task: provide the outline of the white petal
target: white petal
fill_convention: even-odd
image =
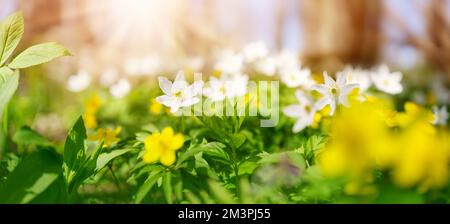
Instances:
[[[299,90],[298,89],[295,93],[295,95],[298,101],[301,102],[308,101],[308,99],[303,91]]]
[[[332,116],[334,114],[336,107],[336,102],[333,100],[331,100],[329,105],[330,105],[331,110],[330,111],[329,115]]]
[[[170,95],[172,86],[172,82],[165,77],[161,76],[159,78],[158,76],[159,84],[159,85],[164,94],[169,95]]]
[[[330,85],[336,84],[336,82],[329,76],[327,72],[324,72],[323,75],[325,85],[329,86]]]
[[[340,95],[347,96],[350,92],[356,88],[359,88],[359,84],[347,84],[349,85],[345,85],[342,89],[341,88]]]
[[[338,86],[341,87],[345,86],[347,77],[347,73],[341,73],[337,75],[337,81],[336,81]]]
[[[320,99],[315,105],[315,108],[316,110],[320,110],[324,108],[327,105],[331,103],[329,102],[333,101],[329,99],[331,98],[324,98]]]
[[[156,97],[156,101],[166,106],[170,106],[169,107],[172,105],[172,100],[170,96],[167,95],[164,95]]]
[[[296,104],[297,105],[291,105],[284,108],[283,107],[283,111],[286,116],[293,117],[300,117],[302,114],[303,109],[300,105]]]
[[[305,121],[301,118],[294,124],[292,131],[295,133],[297,133],[301,131],[305,128],[307,127],[307,125]]]
[[[172,106],[170,110],[171,113],[175,113],[179,110],[180,106],[178,105],[172,105]]]
[[[190,98],[183,101],[181,104],[182,107],[185,107],[193,105],[199,102],[200,100],[199,98],[195,97],[194,98]]]
[[[316,84],[318,85],[314,85],[311,89],[312,90],[314,90],[322,94],[323,95],[328,95],[329,92],[327,86],[326,86],[323,84]]]
[[[177,74],[174,82],[186,81],[185,80],[184,73],[183,71],[179,71]]]
[[[195,82],[191,85],[193,89],[194,95],[196,95],[201,94],[203,89],[204,83],[204,82],[200,80],[201,81],[197,81]]]

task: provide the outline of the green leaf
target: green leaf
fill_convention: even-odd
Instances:
[[[171,174],[172,173],[168,172],[163,176],[163,190],[165,198],[167,202],[167,203],[171,204],[173,203],[172,192],[173,192],[172,187],[171,178]]]
[[[179,165],[186,161],[186,160],[199,153],[202,152],[209,155],[221,158],[226,161],[230,161],[229,157],[228,156],[223,150],[225,146],[221,143],[217,142],[212,142],[208,143],[203,143],[198,145],[194,145],[192,146],[183,153],[180,157],[177,162],[177,165]]]
[[[244,175],[249,175],[253,174],[254,170],[260,165],[257,162],[253,161],[244,161],[243,163],[239,164],[239,176]]]
[[[67,187],[65,182],[64,177],[61,173],[58,177],[46,190],[29,202],[31,204],[63,204],[68,203],[68,196]]]
[[[237,149],[245,142],[246,138],[246,136],[242,134],[236,134],[234,135],[233,135],[231,139],[231,144],[235,147],[233,148]]]
[[[21,162],[13,172],[9,175],[5,184],[0,187],[0,203],[27,203],[34,199],[47,189],[58,177],[61,173],[61,161],[57,154],[49,150],[38,150],[27,157]]]
[[[0,70],[0,113],[1,115],[4,110],[4,109],[14,94],[18,86],[19,80],[19,75],[18,71],[13,71],[10,69],[6,67],[1,67]]]
[[[119,150],[114,150],[110,152],[100,154],[97,160],[96,165],[96,169],[94,170],[98,171],[106,166],[109,162],[118,157],[131,151],[133,150],[131,149],[121,149]]]
[[[59,57],[72,55],[66,48],[59,44],[54,42],[45,43],[36,45],[28,48],[18,55],[12,61],[8,66],[9,67],[14,69],[18,69],[25,68],[45,63]]]
[[[25,126],[21,128],[14,134],[13,139],[13,141],[18,144],[22,144],[29,145],[31,144],[44,146],[48,146],[53,145],[47,139],[43,137],[38,133],[33,130],[29,127]]]
[[[71,177],[73,178],[68,181],[68,187],[69,193],[72,192],[76,191],[81,184],[87,179],[96,173],[96,169],[98,158],[104,147],[102,142],[90,155],[89,158],[80,159],[79,161],[80,165],[76,167],[72,173],[74,174]]]
[[[83,121],[82,117],[80,116],[70,131],[66,139],[63,158],[64,164],[63,163],[65,177],[68,183],[70,183],[77,170],[85,159],[85,146],[86,132]]]
[[[4,20],[0,24],[0,66],[4,64],[14,51],[20,41],[24,31],[24,23],[23,16],[21,12],[17,12],[9,16]]]
[[[163,174],[161,171],[153,171],[155,172],[150,173],[149,177],[146,180],[137,191],[135,199],[135,203],[140,203],[145,197],[154,185],[156,182]]]

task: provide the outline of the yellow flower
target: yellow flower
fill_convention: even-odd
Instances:
[[[449,134],[444,130],[438,129],[430,124],[430,113],[418,105],[411,103],[405,104],[405,112],[399,113],[389,107],[389,103],[379,100],[353,105],[349,108],[343,108],[341,113],[332,118],[332,122],[329,129],[330,140],[318,156],[318,163],[324,176],[339,177],[345,177],[348,182],[345,190],[349,194],[357,194],[367,192],[363,186],[370,186],[370,178],[376,168],[391,174],[392,181],[399,187],[418,187],[422,192],[432,188],[446,187],[450,173],[448,166],[450,162],[450,141]],[[390,128],[393,122],[398,120],[397,130]],[[393,117],[393,121],[388,121]]]
[[[149,111],[154,114],[160,114],[163,108],[163,105],[156,101],[157,100],[153,98],[153,100],[152,98],[150,103],[149,110]]]
[[[86,101],[84,107],[85,105],[85,113],[90,114],[96,114],[100,108],[101,104],[101,101],[98,95],[94,94]]]
[[[397,118],[398,122],[401,127],[407,127],[405,126],[413,125],[416,121],[420,121],[424,119],[426,120],[431,124],[434,119],[434,116],[432,112],[421,107],[419,105],[412,102],[406,102],[404,106],[405,112],[401,113],[398,113]]]
[[[85,110],[84,111],[83,118],[85,125],[85,127],[89,129],[93,129],[97,127],[98,124],[97,123],[96,114],[100,108],[101,104],[101,101],[99,97],[95,94],[91,97],[91,98],[86,101],[84,105]]]
[[[92,141],[99,141],[99,142],[103,141],[104,145],[102,146],[107,147],[113,143],[117,143],[120,139],[117,137],[118,135],[121,131],[121,127],[118,127],[114,129],[114,130],[110,128],[102,129],[104,128],[99,128],[95,134],[88,136],[88,139]]]
[[[144,162],[149,163],[153,163],[159,161],[165,166],[169,166],[173,164],[176,160],[176,151],[182,147],[184,143],[184,136],[181,134],[174,134],[172,127],[165,127],[161,133],[156,132],[147,137],[144,142],[145,146],[145,152],[143,156]]]
[[[351,108],[345,108],[331,120],[331,123],[329,128],[330,140],[323,151],[319,154],[318,161],[324,175],[333,177],[338,176],[348,176],[352,179],[357,179],[371,172],[377,162],[373,155],[381,149],[387,148],[391,148],[386,140],[388,133],[388,129],[384,124],[373,106],[367,103],[353,104]]]
[[[450,161],[450,147],[448,134],[438,132],[434,127],[429,124],[428,120],[422,118],[422,121],[416,121],[415,124],[403,130],[398,139],[400,146],[398,156],[393,165],[393,179],[396,184],[403,187],[410,187],[418,185],[421,190],[425,191],[431,188],[443,187],[447,183],[449,175],[448,165]]]
[[[83,120],[86,128],[91,129],[92,129],[96,128],[98,124],[97,125],[97,120],[95,116],[95,115],[85,113],[84,115],[83,113]]]

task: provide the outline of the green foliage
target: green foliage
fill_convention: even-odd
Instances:
[[[46,63],[56,58],[64,56],[71,56],[70,52],[61,45],[53,42],[45,43],[36,45],[29,48],[25,50],[13,59],[11,63],[7,66],[13,69],[21,69],[41,64]]]
[[[58,178],[61,174],[61,158],[51,150],[42,149],[33,153],[27,157],[16,167],[12,173],[8,175],[7,180],[0,188],[0,203],[27,203],[33,200],[51,186]]]
[[[19,73],[10,69],[6,67],[0,67],[0,113],[1,115],[6,106],[14,94],[18,86],[19,78]]]
[[[64,162],[63,166],[64,170],[64,174],[67,182],[69,186],[77,172],[81,167],[86,158],[85,151],[86,145],[85,147],[86,132],[83,121],[81,117],[79,117],[75,124],[70,131],[66,139],[64,150],[63,160]]]
[[[12,54],[19,43],[21,39],[24,32],[24,21],[23,16],[21,12],[17,12],[9,16],[0,23],[0,65],[1,67]]]
[[[51,142],[27,126],[25,126],[16,131],[16,132],[13,137],[13,141],[18,144],[28,145],[32,144],[40,146],[51,146],[52,144]]]

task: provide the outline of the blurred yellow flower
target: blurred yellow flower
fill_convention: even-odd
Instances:
[[[120,140],[117,136],[120,134],[122,128],[120,127],[118,127],[114,129],[114,130],[110,128],[102,129],[104,128],[99,128],[95,134],[91,135],[88,136],[88,139],[92,141],[96,141],[100,142],[103,141],[103,146],[106,147],[110,146],[111,144],[116,143]]]
[[[96,128],[98,124],[97,121],[96,116],[92,114],[84,113],[83,116],[83,120],[86,128],[91,129],[92,129]]]
[[[100,108],[101,104],[101,100],[98,96],[97,94],[94,94],[86,101],[84,107],[85,105],[85,113],[92,114],[96,114]]]
[[[159,161],[165,166],[169,166],[173,164],[176,160],[176,151],[182,147],[184,143],[184,136],[181,134],[174,134],[172,127],[167,127],[162,130],[162,133],[156,132],[147,137],[144,142],[145,146],[145,152],[143,156],[144,162],[149,163],[153,163]]]
[[[94,94],[85,102],[84,107],[84,111],[83,118],[85,125],[85,127],[89,129],[93,129],[97,127],[98,123],[97,124],[96,114],[100,108],[101,104],[101,101],[98,95]]]
[[[434,116],[432,112],[423,108],[417,104],[412,102],[406,102],[404,105],[404,110],[406,110],[402,113],[397,113],[397,118],[398,122],[401,127],[405,127],[409,125],[413,125],[414,123],[418,121],[422,121],[425,119],[430,124],[430,128],[434,118]]]
[[[152,114],[160,114],[163,108],[163,105],[156,101],[156,99],[152,98],[154,99],[151,99],[150,103],[149,110]]]
[[[323,152],[319,154],[319,164],[325,176],[349,176],[352,178],[359,178],[372,170],[376,164],[376,160],[373,156],[374,152],[381,151],[380,149],[386,148],[391,149],[384,140],[388,134],[388,130],[371,105],[367,103],[355,104],[349,109],[345,108],[331,120],[331,123],[329,128],[330,140]]]
[[[446,131],[437,129],[430,123],[431,113],[418,105],[413,103],[405,103],[405,112],[399,113],[389,107],[389,103],[382,100],[372,100],[358,104],[353,104],[351,108],[345,108],[333,118],[329,128],[330,140],[318,156],[318,163],[324,176],[337,177],[347,177],[348,181],[345,191],[350,194],[372,192],[364,186],[370,186],[370,178],[374,170],[379,169],[388,172],[396,185],[402,187],[418,187],[423,191],[433,188],[443,187],[448,182],[450,157],[450,135]],[[390,128],[398,122],[398,129]]]
[[[449,170],[448,166],[450,161],[450,145],[448,133],[440,133],[429,123],[428,119],[418,120],[412,125],[402,130],[397,140],[400,145],[398,155],[393,166],[393,179],[396,184],[403,187],[410,187],[418,185],[421,190],[425,191],[431,188],[437,188],[445,186],[448,180],[449,174]]]

